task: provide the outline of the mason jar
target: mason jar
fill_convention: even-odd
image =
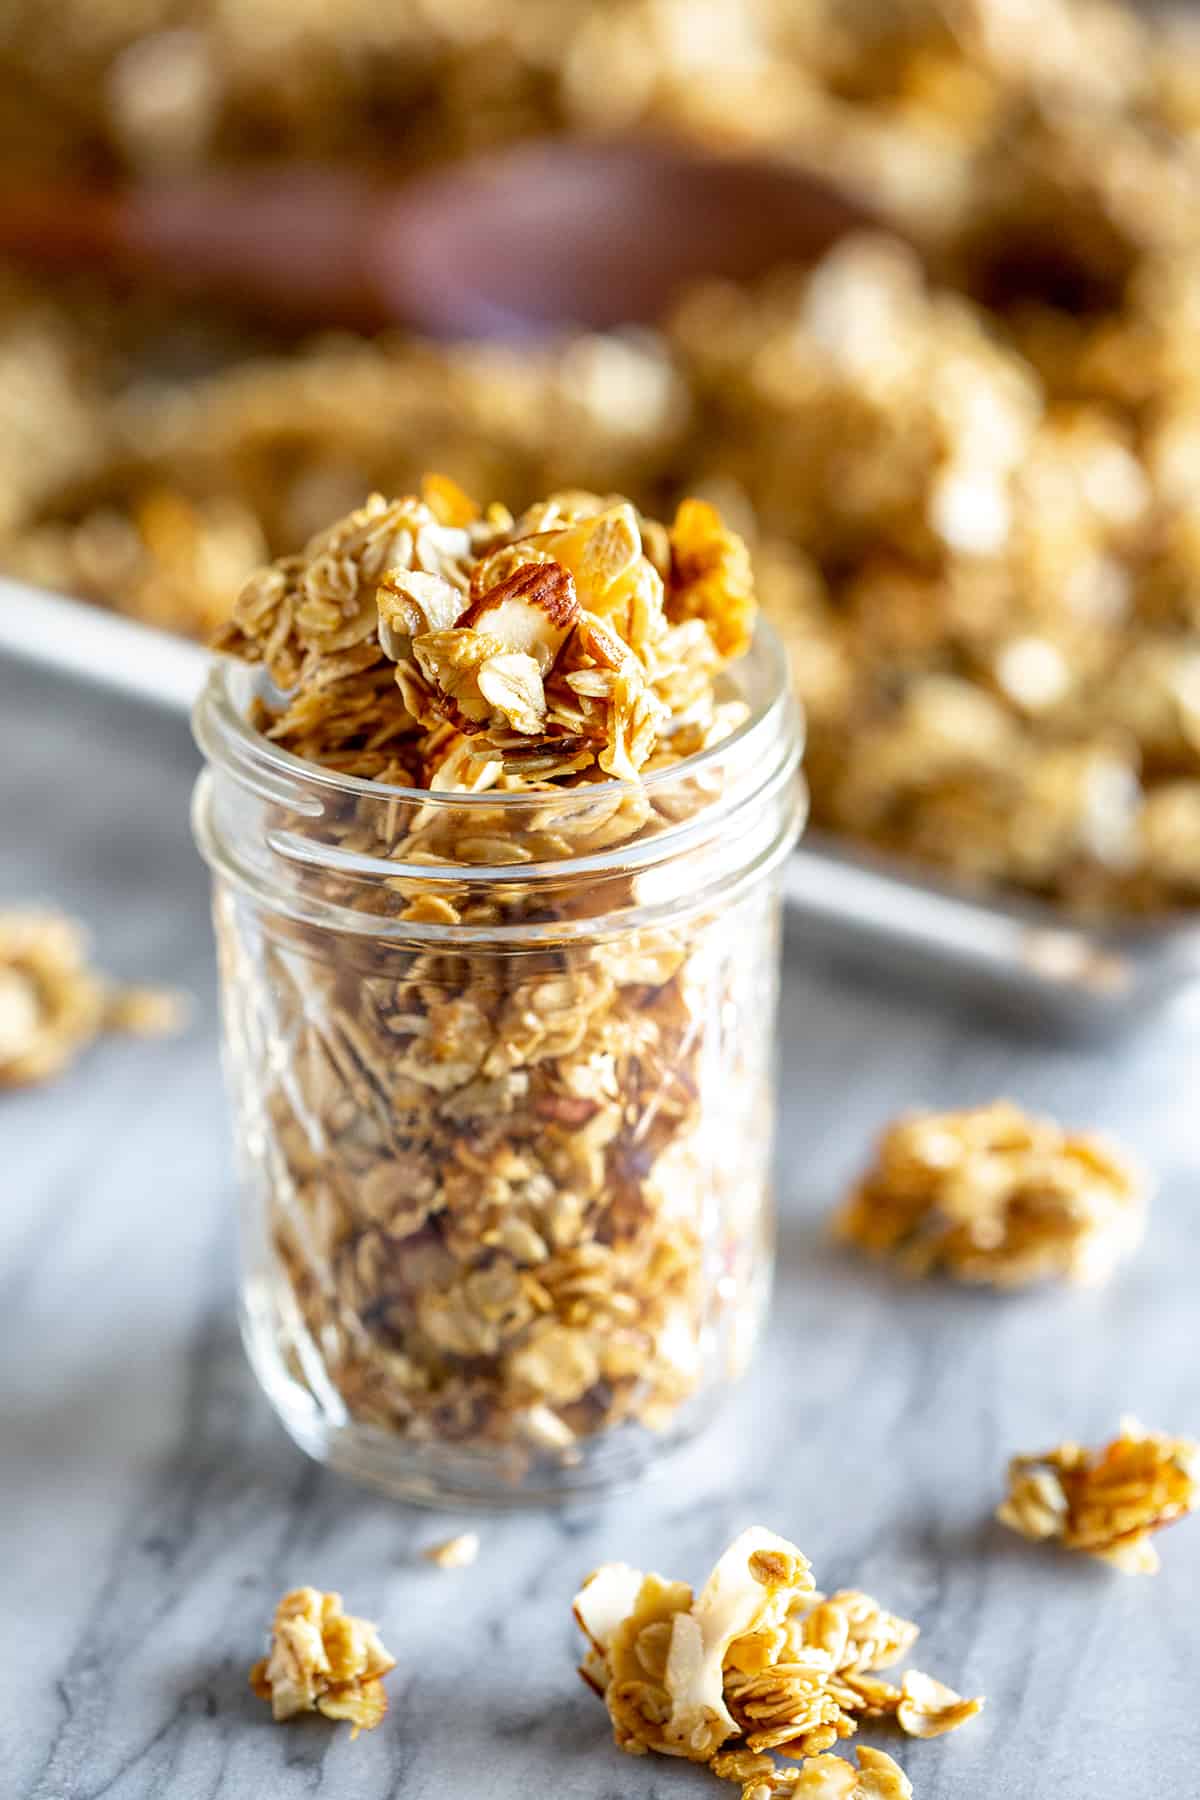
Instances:
[[[227,1075],[241,1175],[242,1327],[251,1364],[292,1438],[313,1457],[408,1500],[479,1503],[564,1498],[625,1480],[709,1418],[752,1354],[768,1294],[772,1232],[770,1174],[781,864],[801,828],[800,727],[779,642],[764,624],[734,673],[745,719],[725,740],[639,782],[480,793],[415,791],[333,774],[275,747],[250,723],[264,678],[246,665],[216,665],[196,709],[196,736],[208,762],[195,791],[194,833],[213,874]]]

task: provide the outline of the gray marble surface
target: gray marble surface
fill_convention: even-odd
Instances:
[[[475,1519],[402,1510],[318,1470],[288,1443],[250,1379],[235,1333],[231,1163],[219,1077],[205,874],[190,846],[186,810],[196,757],[180,723],[0,667],[0,901],[54,898],[91,922],[104,966],[122,975],[183,983],[198,997],[194,1029],[169,1045],[110,1042],[50,1090],[0,1096],[0,1794],[3,1800],[435,1800],[483,1794],[501,1800],[670,1800],[729,1791],[679,1765],[623,1758],[610,1744],[603,1711],[575,1679],[568,1601],[581,1572],[613,1555],[695,1579],[740,1526],[760,1520],[797,1539],[826,1585],[860,1584],[924,1625],[920,1664],[989,1701],[983,1718],[954,1738],[900,1749],[921,1800],[1144,1800],[1199,1792],[1200,1519],[1168,1535],[1160,1578],[1140,1581],[1026,1546],[988,1522],[1009,1450],[1105,1432],[1124,1408],[1176,1430],[1200,1429],[1196,1302],[1200,1127],[1195,1091],[1200,1015],[1188,1001],[1121,1042],[1068,1045],[995,1023],[967,999],[939,999],[829,969],[791,941],[784,988],[779,1271],[769,1339],[728,1423],[637,1491],[589,1512]],[[829,1248],[821,1221],[881,1120],[906,1102],[966,1103],[1001,1093],[1122,1132],[1156,1169],[1161,1187],[1145,1252],[1105,1292],[1015,1297],[901,1288]],[[379,1622],[399,1659],[386,1726],[356,1743],[318,1719],[279,1730],[244,1685],[278,1592],[304,1580],[337,1589]],[[419,1561],[420,1546],[472,1523],[483,1533],[475,1570],[444,1574]]]

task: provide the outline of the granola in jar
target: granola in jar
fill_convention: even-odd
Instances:
[[[198,794],[197,833],[213,867],[232,1087],[246,1176],[247,1335],[260,1373],[301,1443],[401,1492],[483,1495],[582,1485],[643,1461],[655,1439],[697,1423],[748,1356],[764,1294],[777,866],[797,829],[796,730],[780,657],[756,623],[747,552],[709,505],[685,502],[668,528],[615,497],[556,495],[515,520],[499,506],[480,512],[452,482],[430,477],[419,498],[371,503],[249,582],[222,643],[243,665],[218,672],[197,717],[212,767]]]

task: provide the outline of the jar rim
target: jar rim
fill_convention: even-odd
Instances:
[[[192,712],[193,735],[209,762],[217,763],[222,750],[245,769],[257,766],[287,779],[350,797],[457,811],[465,807],[499,808],[515,817],[526,809],[543,809],[550,797],[566,808],[577,795],[580,808],[639,789],[650,794],[695,777],[732,754],[744,755],[750,739],[770,736],[769,726],[785,712],[795,714],[786,651],[774,627],[760,615],[746,657],[732,667],[757,670],[763,690],[744,718],[726,737],[632,783],[614,777],[572,788],[547,786],[511,791],[488,789],[477,792],[417,788],[332,771],[298,756],[271,741],[251,723],[232,690],[241,670],[261,679],[260,668],[215,655]]]

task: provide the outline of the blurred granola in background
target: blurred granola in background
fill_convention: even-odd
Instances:
[[[856,238],[810,273],[784,270],[752,289],[709,283],[685,296],[660,330],[569,339],[539,350],[430,345],[403,336],[277,340],[229,315],[15,275],[0,283],[0,566],[198,636],[220,623],[243,577],[377,490],[406,492],[429,465],[516,508],[565,485],[617,490],[659,513],[685,491],[711,494],[754,539],[764,599],[787,635],[810,720],[809,769],[817,824],[976,882],[999,883],[1091,913],[1159,912],[1200,902],[1200,392],[1192,344],[1200,307],[1200,41],[1102,0],[704,0],[538,0],[503,10],[491,0],[410,0],[384,10],[321,0],[17,4],[0,27],[0,139],[8,183],[53,173],[135,174],[305,156],[404,169],[534,134],[655,128],[709,147],[761,149],[822,168],[869,198],[909,242]]]
[[[185,1027],[188,1013],[188,999],[176,990],[116,985],[90,965],[88,934],[78,921],[62,913],[41,909],[0,911],[0,1089],[37,1084],[60,1076],[101,1034],[120,1033],[140,1037],[171,1035]]]

